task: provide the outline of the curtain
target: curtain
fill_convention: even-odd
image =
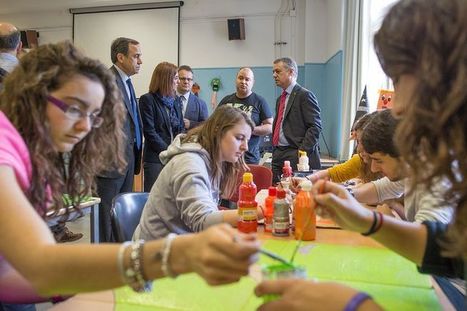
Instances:
[[[363,0],[350,0],[344,1],[345,5],[344,22],[344,62],[343,85],[342,120],[342,127],[340,148],[339,152],[340,160],[347,160],[350,156],[352,147],[349,143],[350,128],[355,115],[362,88],[361,68],[360,63],[362,51],[362,30]]]

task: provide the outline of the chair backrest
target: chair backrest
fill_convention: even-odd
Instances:
[[[272,179],[273,175],[272,170],[267,167],[260,165],[248,164],[249,169],[253,176],[253,180],[257,187],[257,191],[264,189],[268,189],[272,184]],[[238,201],[238,188],[242,182],[242,177],[240,173],[237,182],[237,187],[235,193],[229,199],[229,201],[236,202]]]
[[[128,193],[123,193],[116,196],[113,200],[111,211],[111,221],[113,233],[116,240],[118,242],[130,241],[136,228],[139,223],[144,206],[148,198],[149,193],[145,192],[132,192]]]

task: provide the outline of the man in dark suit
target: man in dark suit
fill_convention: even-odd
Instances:
[[[312,92],[304,88],[297,83],[298,68],[296,63],[293,59],[284,57],[275,60],[273,66],[273,77],[277,86],[281,87],[282,93],[276,102],[276,116],[273,123],[273,133],[272,142],[274,147],[272,160],[273,182],[278,182],[282,173],[283,162],[286,160],[290,161],[291,167],[296,171],[298,160],[298,150],[306,151],[309,158],[309,164],[311,169],[317,169],[321,168],[319,150],[319,135],[322,129],[321,125],[320,110],[316,97]]]
[[[180,98],[182,105],[183,120],[184,122],[185,130],[191,129],[197,126],[202,122],[206,120],[208,116],[208,112],[206,103],[201,99],[195,95],[191,92],[193,84],[193,73],[191,67],[183,65],[178,68],[179,81],[180,81],[177,87],[177,94]]]
[[[118,172],[117,170],[102,172],[97,176],[97,191],[98,195],[101,199],[101,203],[99,208],[100,234],[101,242],[115,242],[114,238],[112,234],[110,219],[110,211],[113,198],[120,193],[133,191],[134,175],[139,173],[141,164],[142,136],[142,124],[134,90],[130,77],[139,72],[142,63],[141,56],[141,48],[139,42],[132,39],[119,37],[113,41],[111,47],[111,59],[114,65],[110,69],[115,76],[117,85],[121,92],[123,101],[127,110],[127,114],[123,129],[126,135],[127,139],[125,154],[127,162],[127,166],[123,172]]]

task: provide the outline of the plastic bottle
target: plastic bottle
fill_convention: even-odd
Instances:
[[[295,227],[295,231],[294,233],[295,239],[308,241],[315,240],[316,236],[316,226],[315,203],[310,192],[312,185],[310,181],[305,181],[300,184],[301,189],[295,198],[294,205]]]
[[[273,236],[289,236],[289,228],[290,224],[289,215],[289,203],[285,200],[286,193],[284,189],[278,189],[276,198],[274,202],[273,230]]]
[[[297,167],[298,171],[309,171],[309,159],[307,155],[306,151],[299,151],[299,159]]]
[[[257,188],[253,181],[253,176],[250,172],[246,172],[243,176],[242,181],[243,181],[239,188],[238,212],[239,218],[238,222],[237,227],[239,231],[244,233],[255,232],[257,231],[257,203],[255,199]]]
[[[267,232],[271,233],[273,228],[273,224],[274,206],[274,202],[276,198],[276,195],[277,191],[276,187],[269,187],[268,190],[268,195],[265,200],[265,232]]]
[[[282,173],[281,180],[281,185],[286,191],[286,193],[289,189],[291,181],[292,175],[292,168],[290,165],[290,161],[284,161],[284,165],[282,169],[283,175]]]

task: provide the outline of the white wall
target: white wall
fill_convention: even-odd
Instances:
[[[344,0],[191,0],[186,0],[181,8],[180,41],[180,64],[188,64],[195,68],[236,68],[240,66],[250,66],[254,67],[271,66],[274,59],[283,56],[293,57],[300,66],[306,63],[325,63],[342,48],[342,24]],[[35,29],[39,31],[39,44],[59,41],[72,38],[72,28],[73,18],[67,9],[74,7],[135,3],[137,1],[123,0],[41,0],[42,6],[31,7],[36,11],[32,12],[26,11],[27,6],[1,14],[7,10],[0,8],[0,20],[9,21],[21,29]],[[227,18],[244,18],[245,26],[246,40],[228,40]],[[288,43],[281,46],[274,45],[278,40]],[[3,0],[12,2],[23,3],[27,0]],[[143,59],[151,56],[144,53],[143,45]],[[44,3],[49,3],[48,10]],[[293,4],[297,5],[293,12]]]
[[[301,19],[297,17],[290,17],[288,12],[280,21],[281,28],[274,31],[278,23],[276,16],[280,9],[286,10],[288,1],[282,0],[201,0],[197,1],[186,1],[182,8],[181,31],[181,63],[187,63],[195,67],[207,68],[249,66],[271,66],[272,61],[279,56],[293,56],[299,63],[303,63],[304,45],[298,32],[304,28],[304,13]],[[230,41],[228,39],[227,18],[244,18],[246,39]],[[274,42],[278,40],[288,42],[280,50],[275,47]],[[305,0],[297,0],[297,8],[300,4],[304,8]]]
[[[348,0],[327,0],[327,20],[326,27],[327,25],[327,30],[326,34],[328,39],[327,50],[328,59],[334,55],[338,51],[343,49],[343,23],[344,5],[344,1]]]
[[[71,40],[72,36],[72,15],[67,10],[61,9],[54,10],[35,12],[27,12],[3,14],[0,15],[0,20],[10,22],[20,29],[33,29],[39,31],[39,44],[61,41],[67,39]]]
[[[181,54],[180,63],[186,63],[196,67],[236,67],[245,65],[254,66],[271,66],[271,61],[280,56],[290,56],[296,59],[299,64],[306,62],[324,62],[340,48],[340,21],[338,12],[343,0],[296,0],[295,16],[289,16],[289,11],[285,12],[280,22],[281,30],[275,30],[274,24],[278,25],[276,14],[287,7],[291,10],[291,3],[285,0],[187,0],[181,10]],[[39,31],[39,43],[54,42],[72,38],[72,17],[67,8],[60,8],[30,12],[24,11],[5,14],[0,14],[0,20],[8,21],[23,29],[35,29]],[[227,18],[245,18],[246,40],[228,41]],[[121,4],[126,1],[100,1],[93,3],[89,0],[67,2],[69,7]],[[273,45],[279,38],[288,43],[279,50]]]
[[[343,49],[342,36],[342,24],[344,0],[306,0],[306,13],[305,60],[306,63],[324,63],[338,51]]]

